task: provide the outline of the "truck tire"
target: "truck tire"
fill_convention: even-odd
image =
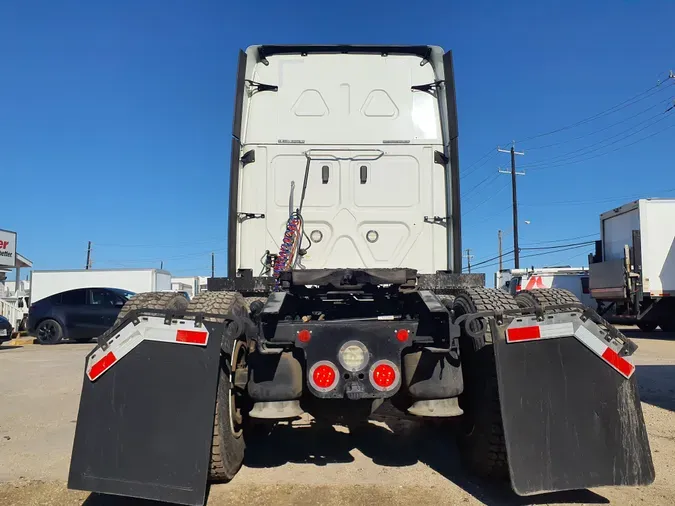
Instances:
[[[232,385],[232,378],[236,367],[246,367],[246,342],[240,339],[239,329],[229,326],[223,334],[221,344],[220,371],[217,396],[214,413],[214,423],[209,478],[210,482],[227,482],[233,479],[243,463],[245,447],[243,432],[243,411]],[[188,312],[199,312],[225,315],[231,313],[245,317],[249,314],[246,302],[238,292],[204,292],[197,295],[188,305]],[[220,322],[225,319],[212,319]]]
[[[508,477],[508,465],[501,413],[495,357],[490,337],[490,327],[480,320],[474,320],[470,328],[478,337],[469,336],[463,325],[460,340],[460,350],[464,379],[464,391],[459,400],[464,413],[458,440],[458,444],[463,461],[474,473],[487,478],[504,479]],[[496,311],[519,308],[514,299],[509,293],[495,289],[478,288],[467,288],[456,295],[453,307],[455,317],[483,311]]]
[[[178,312],[182,312],[186,310],[188,306],[188,301],[183,295],[172,292],[148,292],[138,294],[129,299],[122,308],[113,326],[113,328],[120,324],[129,312],[133,310],[145,309],[168,310]]]
[[[448,310],[452,310],[454,303],[454,299],[456,298],[452,295],[442,294],[436,294],[436,296],[440,301]]]
[[[574,294],[567,290],[556,288],[546,288],[540,289],[524,290],[516,293],[515,300],[519,307],[524,308],[540,307],[544,306],[568,304],[580,304],[579,300]],[[554,312],[568,311],[565,309],[551,310]]]
[[[63,328],[59,322],[53,319],[45,319],[38,324],[36,328],[36,337],[39,343],[44,345],[55,344],[59,343],[62,339],[64,334],[63,332]]]
[[[251,314],[256,315],[260,313],[265,303],[267,302],[268,298],[267,296],[262,297],[261,295],[257,297],[245,297],[245,300]]]

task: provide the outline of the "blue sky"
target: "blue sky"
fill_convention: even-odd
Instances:
[[[657,117],[675,97],[674,79],[644,94],[675,67],[675,55],[670,20],[675,19],[675,1],[555,1],[489,2],[485,1],[367,2],[228,2],[224,0],[0,1],[0,167],[4,203],[0,228],[18,231],[19,251],[33,261],[36,269],[83,268],[87,241],[94,242],[94,267],[159,266],[160,259],[174,274],[208,274],[211,250],[216,252],[217,275],[225,275],[229,155],[236,49],[258,43],[349,43],[436,44],[454,51],[460,124],[464,247],[472,249],[474,263],[497,255],[497,229],[505,230],[505,252],[511,249],[509,175],[496,176],[497,166],[508,167],[509,157],[494,148],[573,124],[636,97],[608,114],[559,132],[516,143],[527,154],[517,160],[528,174],[518,180],[521,223],[521,246],[577,237],[587,240],[598,231],[599,213],[638,197],[675,197],[675,127],[675,114]],[[525,264],[585,263],[587,248],[524,260]]]

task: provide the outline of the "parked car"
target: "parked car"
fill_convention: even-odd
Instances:
[[[54,344],[66,338],[81,342],[85,342],[102,334],[113,325],[121,309],[128,299],[135,294],[125,290],[109,288],[82,288],[59,293],[40,300],[31,305],[29,311],[28,324],[29,330],[38,340],[42,344]]]
[[[0,343],[10,340],[12,336],[13,330],[12,326],[9,320],[3,316],[0,316]]]

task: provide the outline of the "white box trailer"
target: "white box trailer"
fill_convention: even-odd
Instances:
[[[95,287],[124,289],[135,293],[165,291],[172,290],[170,272],[157,269],[90,269],[88,270],[64,270],[32,271],[31,278],[31,304],[57,293],[79,288],[90,288]]]
[[[590,287],[592,296],[599,302],[599,307],[604,309],[608,316],[614,319],[633,320],[643,328],[651,330],[659,326],[664,330],[675,331],[675,276],[675,199],[641,199],[603,213],[600,217],[601,240],[599,249],[590,266]]]
[[[590,294],[589,285],[589,270],[585,267],[547,267],[541,268],[533,267],[525,269],[510,269],[499,271],[495,274],[495,288],[508,292],[515,295],[522,290],[553,288],[558,288],[567,290],[574,294],[585,306],[595,308],[597,304]]]

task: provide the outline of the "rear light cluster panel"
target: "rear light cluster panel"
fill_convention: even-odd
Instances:
[[[318,325],[292,325],[295,338],[295,346],[304,350],[307,367],[307,384],[314,395],[321,398],[344,398],[346,389],[358,389],[360,398],[374,398],[389,397],[398,391],[402,380],[401,357],[404,349],[411,346],[417,330],[417,322],[375,322],[344,323],[324,322]]]

